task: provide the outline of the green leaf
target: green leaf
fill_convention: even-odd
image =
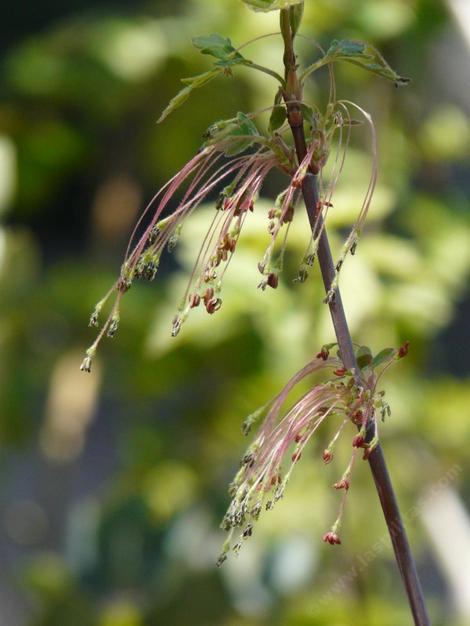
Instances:
[[[156,123],[161,123],[167,116],[182,105],[189,97],[192,92],[196,89],[203,86],[218,76],[221,72],[221,70],[215,69],[193,77],[181,79],[181,81],[186,85],[177,95],[172,98],[167,106],[158,119]]]
[[[290,12],[289,16],[292,35],[294,38],[297,33],[301,24],[304,12],[304,3],[302,2],[295,5]]]
[[[192,42],[195,47],[200,50],[202,54],[206,54],[214,57],[219,60],[215,65],[222,67],[227,67],[238,64],[250,63],[233,47],[230,39],[217,34],[212,34],[208,36],[202,36],[193,38]]]
[[[396,350],[392,348],[385,348],[376,355],[371,362],[371,366],[373,369],[390,361],[395,356]]]
[[[325,56],[322,60],[324,64],[340,60],[352,63],[361,67],[366,70],[392,81],[398,86],[404,85],[410,82],[410,78],[404,78],[398,75],[389,65],[377,49],[370,44],[365,42],[348,40],[341,40],[339,41],[333,41]]]
[[[287,118],[287,112],[285,106],[279,105],[273,107],[269,122],[269,132],[273,133],[277,130],[283,125]]]
[[[258,141],[264,142],[264,137],[261,136],[256,126],[253,122],[246,114],[239,112],[236,118],[220,121],[210,126],[204,135],[206,141],[205,145],[211,145],[222,142],[226,142],[226,147],[224,153],[228,156],[234,156],[242,152]]]
[[[367,346],[360,346],[356,352],[356,358],[358,366],[361,370],[365,367],[371,364],[373,359],[371,351]]]
[[[243,2],[249,6],[252,10],[266,12],[282,9],[285,9],[296,5],[303,4],[304,0],[243,0]]]
[[[300,104],[300,108],[302,112],[304,120],[313,127],[316,126],[316,122],[317,120],[316,115],[313,109],[308,105],[304,103]]]

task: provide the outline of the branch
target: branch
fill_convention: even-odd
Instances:
[[[419,579],[386,463],[380,443],[373,451],[368,460],[391,539],[397,564],[405,587],[414,620],[415,626],[430,626]],[[296,74],[296,63],[292,33],[289,39],[287,14],[288,10],[282,10],[281,15],[281,26],[285,43],[290,40],[290,44],[286,45],[284,57],[286,73],[286,85],[291,86],[291,94],[286,89],[284,96],[288,112],[288,118],[292,133],[299,163],[303,160],[307,152],[307,148],[302,115],[299,105],[293,101],[294,92],[301,95],[301,87]],[[348,369],[358,370],[351,337],[339,289],[336,289],[335,298],[328,304],[344,366]],[[318,258],[325,290],[328,294],[335,276],[335,268],[326,231],[324,229],[319,239]],[[322,224],[316,224],[319,196],[317,178],[312,172],[304,178],[302,191],[311,228],[321,228]]]

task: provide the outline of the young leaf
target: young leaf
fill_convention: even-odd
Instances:
[[[404,85],[410,82],[410,78],[404,78],[398,75],[389,65],[375,47],[368,43],[358,41],[344,40],[337,41],[333,41],[324,58],[325,63],[340,60],[352,63],[361,67],[366,70],[392,81],[398,86]]]
[[[304,12],[304,2],[295,5],[290,12],[289,16],[292,35],[294,38],[297,33],[301,24]]]
[[[281,9],[285,9],[296,5],[303,4],[304,0],[243,0],[244,3],[254,10],[257,11],[267,12]]]
[[[195,47],[200,50],[202,54],[206,54],[215,57],[217,60],[216,65],[222,67],[228,67],[232,65],[249,63],[233,46],[230,39],[217,34],[212,34],[208,36],[202,36],[193,38],[192,42]]]
[[[242,152],[259,140],[264,140],[259,133],[257,128],[250,118],[243,113],[239,112],[235,118],[218,122],[210,126],[204,135],[206,141],[205,145],[212,145],[223,141],[226,142],[225,154],[228,156],[234,156]]]
[[[302,112],[304,120],[313,127],[316,125],[316,116],[314,110],[308,105],[304,103],[300,104],[300,108]]]
[[[372,360],[373,360],[371,350],[366,346],[360,346],[356,352],[356,358],[358,366],[361,369],[371,364]]]
[[[162,113],[156,123],[161,123],[167,116],[182,105],[189,97],[192,91],[203,86],[215,78],[220,74],[221,70],[215,69],[193,77],[181,79],[181,81],[186,85],[177,95],[172,98],[167,106]]]
[[[371,363],[371,368],[375,368],[388,362],[395,356],[396,350],[392,348],[385,348],[374,357]]]
[[[256,142],[260,137],[258,130],[250,118],[240,111],[237,115],[237,121],[235,127],[229,135],[233,138],[240,137],[240,139],[232,142],[225,151],[226,156],[234,156],[244,151]],[[253,140],[249,138],[253,136]]]
[[[283,125],[286,120],[287,116],[287,112],[285,106],[278,105],[273,107],[269,122],[269,132],[272,133],[279,129]]]

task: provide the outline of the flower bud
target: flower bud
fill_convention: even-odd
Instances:
[[[249,524],[245,529],[243,532],[243,538],[247,538],[253,535],[253,525],[251,524]]]
[[[348,480],[346,479],[341,479],[341,480],[337,482],[333,485],[335,489],[340,490],[340,489],[344,489],[347,491],[349,490],[350,484]]]
[[[118,330],[119,326],[120,319],[118,314],[114,314],[111,319],[108,327],[106,333],[109,338],[113,338]]]
[[[90,373],[91,371],[91,367],[92,361],[91,357],[87,356],[86,356],[83,361],[80,367],[80,370],[85,372]]]

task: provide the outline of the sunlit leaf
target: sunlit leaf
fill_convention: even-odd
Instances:
[[[296,5],[303,4],[304,0],[244,0],[242,1],[255,11],[260,11],[267,12],[281,9],[285,9]]]
[[[202,54],[206,54],[214,57],[218,59],[217,66],[226,67],[247,62],[246,60],[233,46],[230,39],[217,34],[210,34],[212,35],[195,37],[192,41],[194,46],[200,50]]]

